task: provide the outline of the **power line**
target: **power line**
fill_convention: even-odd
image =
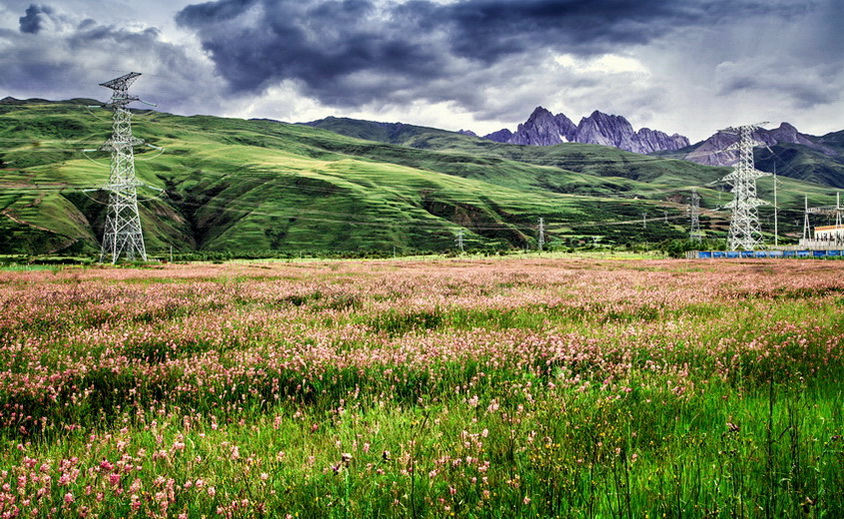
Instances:
[[[294,217],[298,220],[332,223],[347,223],[355,225],[366,225],[379,227],[390,226],[407,226],[436,229],[440,229],[451,222],[447,220],[436,220],[434,216],[425,223],[417,219],[411,219],[400,221],[382,217],[375,217],[369,221],[359,219],[366,215],[304,209],[295,209],[296,213]],[[177,202],[177,205],[185,205],[216,210],[229,210],[270,217],[275,216],[282,216],[278,213],[271,213],[256,209],[260,205],[241,202],[218,201],[202,203],[194,202]],[[573,228],[609,225],[626,225],[642,223],[644,219],[616,220],[568,221],[560,223],[563,227],[575,227]],[[529,233],[531,227],[525,224],[510,224],[508,225],[491,225],[473,226],[467,227],[471,230],[521,230]],[[302,213],[309,214],[322,214],[332,216],[354,216],[358,219],[348,218],[325,218],[302,216]],[[645,221],[664,221],[663,217],[645,218]],[[682,215],[669,216],[670,220],[686,218]],[[158,201],[166,201],[158,197]],[[419,211],[425,211],[421,207]]]

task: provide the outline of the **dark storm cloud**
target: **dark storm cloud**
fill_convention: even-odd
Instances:
[[[398,89],[412,86],[418,78],[434,78],[446,73],[444,49],[436,37],[430,37],[414,12],[419,6],[408,4],[391,12],[383,13],[372,2],[365,0],[275,2],[263,0],[224,0],[219,2],[189,6],[178,15],[177,20],[181,25],[194,29],[198,32],[205,49],[210,52],[219,70],[237,92],[258,92],[268,85],[284,79],[294,79],[302,81],[310,93],[327,103],[346,104],[369,100],[380,95],[379,88],[374,88],[366,74],[390,74],[388,89]],[[367,99],[359,99],[361,91],[367,91]]]
[[[770,96],[788,99],[794,107],[804,110],[831,104],[841,99],[840,89],[829,86],[839,84],[842,73],[840,65],[819,67],[779,66],[772,65],[767,67],[761,66],[748,70],[737,67],[719,67],[716,82],[718,88],[717,95],[724,96],[743,93],[764,93]]]
[[[551,50],[585,56],[607,52],[621,46],[643,44],[687,25],[718,22],[728,12],[735,14],[743,6],[721,0],[697,1],[665,0],[533,0],[464,0],[444,5],[428,0],[412,0],[401,3],[364,0],[219,0],[185,7],[176,17],[180,26],[194,30],[233,91],[257,93],[283,80],[297,80],[303,92],[327,104],[357,107],[376,100],[395,101],[403,97],[433,101],[453,100],[472,105],[472,85],[460,80],[472,72],[506,62],[520,68],[541,52]],[[743,8],[759,9],[761,4],[751,2]]]
[[[670,29],[673,23],[687,23],[700,14],[682,8],[683,2],[659,0],[642,0],[635,2],[612,0],[527,1],[514,3],[503,0],[475,0],[462,2],[445,7],[442,14],[453,29],[452,47],[458,54],[487,62],[494,61],[505,55],[533,50],[538,47],[553,47],[573,50],[580,53],[600,52],[609,46],[644,43]]]
[[[738,56],[737,61],[726,60],[715,67],[713,77],[717,95],[727,97],[737,94],[753,95],[763,94],[776,101],[785,100],[798,109],[805,110],[829,105],[843,99],[839,86],[844,78],[844,56],[840,53],[844,46],[844,33],[841,29],[844,18],[844,1],[812,2],[810,11],[804,4],[802,17],[797,24],[782,26],[776,37],[765,39],[762,47],[752,56]]]
[[[152,27],[133,29],[100,24],[89,18],[77,18],[52,6],[39,6],[31,5],[22,19],[20,32],[0,28],[0,54],[3,58],[4,71],[0,76],[0,91],[4,95],[35,96],[51,98],[88,97],[103,98],[109,94],[96,85],[102,82],[130,71],[139,71],[148,76],[139,86],[149,89],[156,83],[166,83],[166,88],[156,89],[155,101],[163,103],[179,101],[184,106],[184,99],[190,97],[197,79],[206,79],[208,74],[183,47],[163,40],[158,29]]]
[[[53,13],[53,9],[48,6],[43,6],[32,4],[26,9],[25,15],[19,18],[20,32],[35,34],[44,28],[45,20],[49,19]]]

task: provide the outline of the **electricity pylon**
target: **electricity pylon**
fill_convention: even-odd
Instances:
[[[457,233],[457,237],[456,239],[457,245],[461,253],[464,253],[464,231],[463,229],[459,229]]]
[[[702,241],[702,234],[700,228],[699,216],[700,208],[700,197],[695,189],[692,189],[689,211],[690,213],[691,223],[689,237],[690,240],[700,242]]]
[[[765,144],[755,141],[752,137],[752,132],[768,122],[740,126],[736,128],[730,127],[720,131],[729,134],[738,135],[740,140],[726,150],[738,150],[739,156],[732,172],[721,180],[733,186],[733,200],[724,207],[732,209],[732,214],[728,238],[728,246],[730,250],[754,250],[762,242],[761,229],[759,221],[757,207],[767,203],[757,198],[756,179],[770,174],[755,169],[752,149],[756,146],[765,146]]]
[[[141,100],[136,96],[129,95],[128,90],[141,74],[132,72],[99,85],[113,90],[112,96],[106,106],[114,109],[112,136],[98,149],[111,152],[110,178],[107,184],[101,188],[109,192],[109,201],[100,258],[100,263],[109,258],[113,265],[123,254],[130,262],[138,258],[146,262],[147,258],[138,210],[137,195],[137,187],[143,184],[136,179],[134,163],[134,146],[143,145],[144,141],[133,136],[131,125],[131,112],[126,108],[128,104]]]

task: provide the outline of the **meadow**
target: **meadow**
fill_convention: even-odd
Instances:
[[[801,518],[844,517],[844,282],[838,262],[758,260],[743,262],[547,258],[523,259],[457,259],[433,261],[334,261],[164,265],[145,268],[74,268],[0,273],[0,517],[319,518]]]

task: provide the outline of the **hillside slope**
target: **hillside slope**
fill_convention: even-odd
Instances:
[[[152,253],[193,251],[343,253],[438,251],[453,249],[455,232],[463,227],[468,248],[504,248],[534,246],[538,217],[546,218],[550,244],[569,244],[598,235],[611,244],[661,240],[685,236],[685,196],[690,186],[701,186],[707,208],[718,205],[718,193],[702,186],[723,174],[723,170],[584,145],[529,149],[446,132],[409,132],[406,147],[361,140],[306,126],[203,116],[185,117],[155,112],[139,112],[134,122],[136,135],[166,150],[164,154],[143,147],[137,150],[137,177],[151,187],[140,189],[141,213],[147,246]],[[110,133],[110,112],[89,108],[90,100],[60,102],[5,100],[0,106],[0,253],[95,252],[102,232],[106,193],[90,190],[104,184],[108,175],[108,155],[100,152],[86,157],[80,150],[99,146]],[[704,222],[723,227],[723,213],[708,213]],[[637,224],[644,213],[655,221],[646,227]],[[807,184],[800,189],[823,193]]]
[[[331,117],[307,124],[344,135],[382,142],[435,150],[460,150],[564,168],[569,170],[605,176],[620,176],[652,182],[662,172],[684,178],[702,180],[711,176],[710,181],[715,179],[711,169],[701,169],[683,164],[665,162],[660,159],[677,159],[686,164],[696,154],[713,155],[713,151],[725,148],[733,141],[714,143],[710,139],[672,151],[655,152],[649,155],[630,154],[610,147],[596,147],[574,143],[550,146],[516,146],[491,142],[487,139],[476,139],[453,132],[398,123],[384,123]],[[767,137],[774,156],[767,148],[758,148],[754,151],[759,169],[769,172],[776,170],[778,175],[832,187],[844,187],[844,132],[832,133],[819,138],[797,134],[796,143],[783,140],[783,128],[794,128],[784,123],[780,128],[765,133],[778,138],[783,142]],[[735,159],[734,155],[722,154],[720,160]],[[665,177],[666,182],[673,183],[677,181]]]

